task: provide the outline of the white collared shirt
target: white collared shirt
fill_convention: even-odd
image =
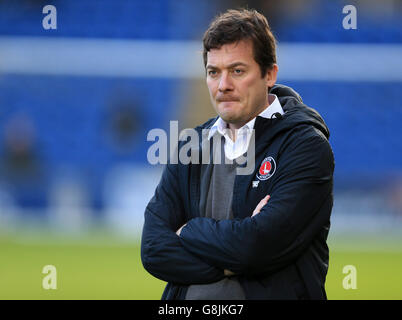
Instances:
[[[254,127],[256,117],[254,118],[240,128],[236,130],[236,139],[234,142],[231,137],[230,130],[227,124],[220,116],[209,131],[208,140],[210,140],[216,132],[217,132],[223,136],[225,140],[224,147],[226,157],[230,160],[233,160],[244,154],[247,150]],[[282,116],[284,113],[283,109],[276,95],[270,93],[268,97],[270,103],[268,107],[263,110],[258,116],[266,118],[275,118],[275,113],[280,113]]]

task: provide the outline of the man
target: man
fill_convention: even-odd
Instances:
[[[217,137],[222,140],[225,163],[219,164],[210,163],[168,164],[153,197],[146,208],[141,251],[143,265],[153,276],[168,282],[161,299],[326,299],[325,280],[329,261],[327,242],[333,198],[332,193],[334,163],[332,151],[328,142],[329,130],[317,112],[303,104],[299,95],[288,87],[275,85],[278,69],[276,62],[275,41],[265,17],[253,10],[230,10],[214,19],[204,36],[204,62],[206,69],[206,79],[212,103],[218,113],[217,117],[196,128],[201,137],[203,130],[209,129],[208,138],[212,141]],[[252,173],[240,175],[235,169],[240,167],[234,160],[247,153],[252,153],[256,165]],[[213,146],[212,153],[220,152],[219,147]],[[249,150],[254,139],[255,153]]]

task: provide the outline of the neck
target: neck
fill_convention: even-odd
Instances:
[[[244,121],[235,123],[228,123],[227,126],[230,130],[231,139],[234,141],[236,141],[237,134],[237,130],[244,126],[247,123],[256,117],[272,103],[271,99],[268,99],[268,103],[261,108],[256,111],[254,115],[253,113],[249,118]]]

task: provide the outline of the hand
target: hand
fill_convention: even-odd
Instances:
[[[230,270],[226,269],[224,269],[224,275],[228,277],[233,276],[236,274]]]
[[[176,233],[179,237],[182,229],[186,224],[183,225],[183,226],[179,228],[176,232]]]
[[[259,212],[260,214],[260,211],[267,203],[270,198],[270,195],[268,195],[262,199],[257,206],[253,212],[252,216],[250,217],[252,217],[258,214]]]

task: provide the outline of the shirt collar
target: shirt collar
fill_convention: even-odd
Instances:
[[[258,116],[265,118],[271,119],[272,118],[276,118],[275,113],[280,113],[282,116],[284,113],[283,109],[276,95],[272,94],[268,94],[268,99],[270,103]],[[228,129],[227,124],[220,116],[213,125],[209,131],[208,140],[218,131],[223,137],[225,135]],[[242,127],[238,130],[249,129],[253,129],[256,118],[254,118],[248,122]]]

